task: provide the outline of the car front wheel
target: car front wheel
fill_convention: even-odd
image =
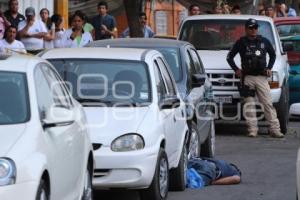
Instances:
[[[169,183],[169,169],[167,156],[164,150],[164,149],[161,148],[159,152],[156,167],[155,173],[151,184],[149,188],[146,189],[141,191],[141,199],[144,200],[165,200],[167,199]]]
[[[93,199],[92,188],[92,174],[90,165],[89,165],[86,170],[84,180],[83,194],[81,199],[84,200],[91,200]]]
[[[45,181],[42,179],[40,182],[39,186],[37,191],[36,200],[49,200],[49,194],[47,186]]]
[[[210,130],[209,134],[207,138],[201,148],[201,156],[204,157],[208,157],[213,158],[215,155],[215,125],[214,121],[211,121]]]
[[[187,149],[186,145],[184,145],[182,150],[179,163],[177,168],[171,170],[170,173],[170,190],[175,191],[184,191],[186,187],[187,179],[187,168],[188,160]]]

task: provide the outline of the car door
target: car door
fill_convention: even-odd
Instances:
[[[183,104],[180,104],[180,106],[175,108],[162,110],[164,111],[163,112],[166,116],[167,122],[165,125],[165,129],[167,137],[167,141],[170,143],[167,142],[167,148],[169,148],[171,152],[171,155],[170,160],[172,160],[176,159],[176,155],[178,155],[178,152],[181,153],[181,144],[180,146],[184,133],[186,120],[185,122],[184,115]],[[167,96],[174,96],[178,97],[177,90],[176,91],[175,81],[174,81],[165,61],[161,58],[160,57],[156,60],[158,65],[160,73],[167,89]]]
[[[44,129],[45,140],[48,146],[49,162],[49,169],[52,183],[51,188],[53,199],[74,199],[77,191],[75,190],[78,177],[83,172],[79,171],[80,165],[75,161],[83,157],[79,155],[75,155],[77,150],[78,152],[83,148],[75,144],[78,137],[76,123],[72,123],[74,124]],[[72,109],[72,105],[68,101],[61,86],[61,81],[55,77],[55,72],[46,64],[43,63],[35,69],[35,80],[37,87],[37,98],[41,120],[45,119],[46,113],[50,111],[51,106],[56,106],[68,109]]]
[[[201,138],[200,136],[201,143],[203,143],[209,134],[211,122],[211,117],[209,100],[211,87],[210,83],[208,79],[207,78],[205,84],[200,87],[192,87],[190,81],[190,87],[189,98],[191,98],[194,105],[196,109],[197,123],[197,127],[201,132]],[[193,74],[205,74],[205,72],[201,61],[195,49],[194,49],[189,46],[187,49],[187,56],[190,61],[188,66],[189,70],[189,80],[192,81],[192,78]]]

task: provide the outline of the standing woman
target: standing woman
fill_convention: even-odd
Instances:
[[[45,49],[49,49],[54,48],[53,41],[53,40],[55,36],[55,27],[54,22],[53,24],[49,16],[49,14],[50,14],[48,9],[46,8],[44,8],[40,10],[40,14],[41,20],[45,25],[48,31],[49,35],[49,37],[44,39],[44,47]]]
[[[58,14],[54,14],[53,16],[52,14],[51,20],[55,25],[55,36],[53,42],[54,48],[60,48],[64,47],[63,42],[63,36],[65,31],[63,27],[63,20],[62,16]]]
[[[72,16],[71,20],[72,28],[65,31],[63,38],[63,43],[64,47],[76,48],[77,47],[82,47],[89,43],[89,42],[93,41],[92,36],[89,32],[85,32],[83,29],[84,21],[84,14],[81,12],[77,12]]]

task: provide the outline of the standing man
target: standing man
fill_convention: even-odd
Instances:
[[[25,11],[26,18],[27,19],[19,23],[18,29],[18,33],[21,39],[21,40],[25,46],[26,50],[30,53],[35,54],[42,50],[44,47],[44,39],[49,40],[51,37],[44,23],[40,20],[36,19],[34,7],[27,7]]]
[[[93,32],[93,36],[95,40],[100,40],[105,39],[116,38],[117,36],[117,34],[116,21],[114,17],[108,14],[107,15],[108,10],[108,6],[107,2],[101,1],[103,2],[99,2],[97,7],[99,15],[95,16],[92,20],[92,24],[94,28]]]
[[[140,26],[143,32],[144,38],[150,38],[154,37],[154,33],[150,26],[147,25],[147,18],[146,13],[142,12],[139,15],[139,20]],[[123,32],[120,36],[124,38],[129,37],[130,33],[129,31],[129,27],[127,27]]]
[[[21,14],[18,12],[19,6],[18,0],[9,0],[8,4],[9,8],[4,14],[5,18],[11,23],[8,25],[11,25],[15,27],[18,27],[19,22],[25,20],[25,17]]]
[[[2,53],[6,53],[15,54],[19,52],[22,53],[26,53],[25,47],[24,47],[23,43],[17,40],[16,41],[17,29],[15,26],[9,26],[6,30],[5,35],[5,39],[0,40],[0,52]]]
[[[256,137],[258,132],[257,119],[255,109],[255,93],[257,96],[259,101],[264,107],[264,111],[265,117],[268,122],[271,136],[276,138],[280,138],[284,137],[280,130],[280,126],[276,112],[273,106],[268,81],[268,77],[272,76],[272,68],[276,58],[275,52],[269,40],[257,34],[259,24],[258,26],[257,20],[249,18],[245,24],[245,28],[246,36],[240,38],[234,45],[228,54],[227,61],[238,77],[241,77],[242,82],[245,86],[243,92],[240,92],[245,99],[244,111],[248,129],[248,137]],[[236,63],[234,62],[234,58],[238,52],[241,58],[241,69],[237,67]],[[270,58],[267,66],[266,57],[267,52]]]

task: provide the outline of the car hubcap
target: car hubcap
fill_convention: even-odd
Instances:
[[[213,121],[212,120],[211,127],[211,134],[210,132],[211,136],[211,149],[212,157],[216,156],[215,155],[215,125]]]
[[[197,133],[195,129],[192,128],[191,131],[191,135],[189,148],[188,159],[195,158],[195,157],[199,157],[200,155],[199,142],[199,138]]]
[[[184,183],[186,186],[187,180],[187,172],[188,160],[187,149],[188,148],[184,147]]]
[[[164,158],[160,160],[160,164],[159,179],[160,189],[160,193],[161,197],[165,198],[164,197],[166,196],[168,189],[168,167],[167,162],[165,158]]]
[[[89,171],[87,169],[85,176],[85,181],[84,185],[83,198],[81,199],[86,200],[91,200],[92,198],[92,194],[91,196],[92,191],[91,180]]]

